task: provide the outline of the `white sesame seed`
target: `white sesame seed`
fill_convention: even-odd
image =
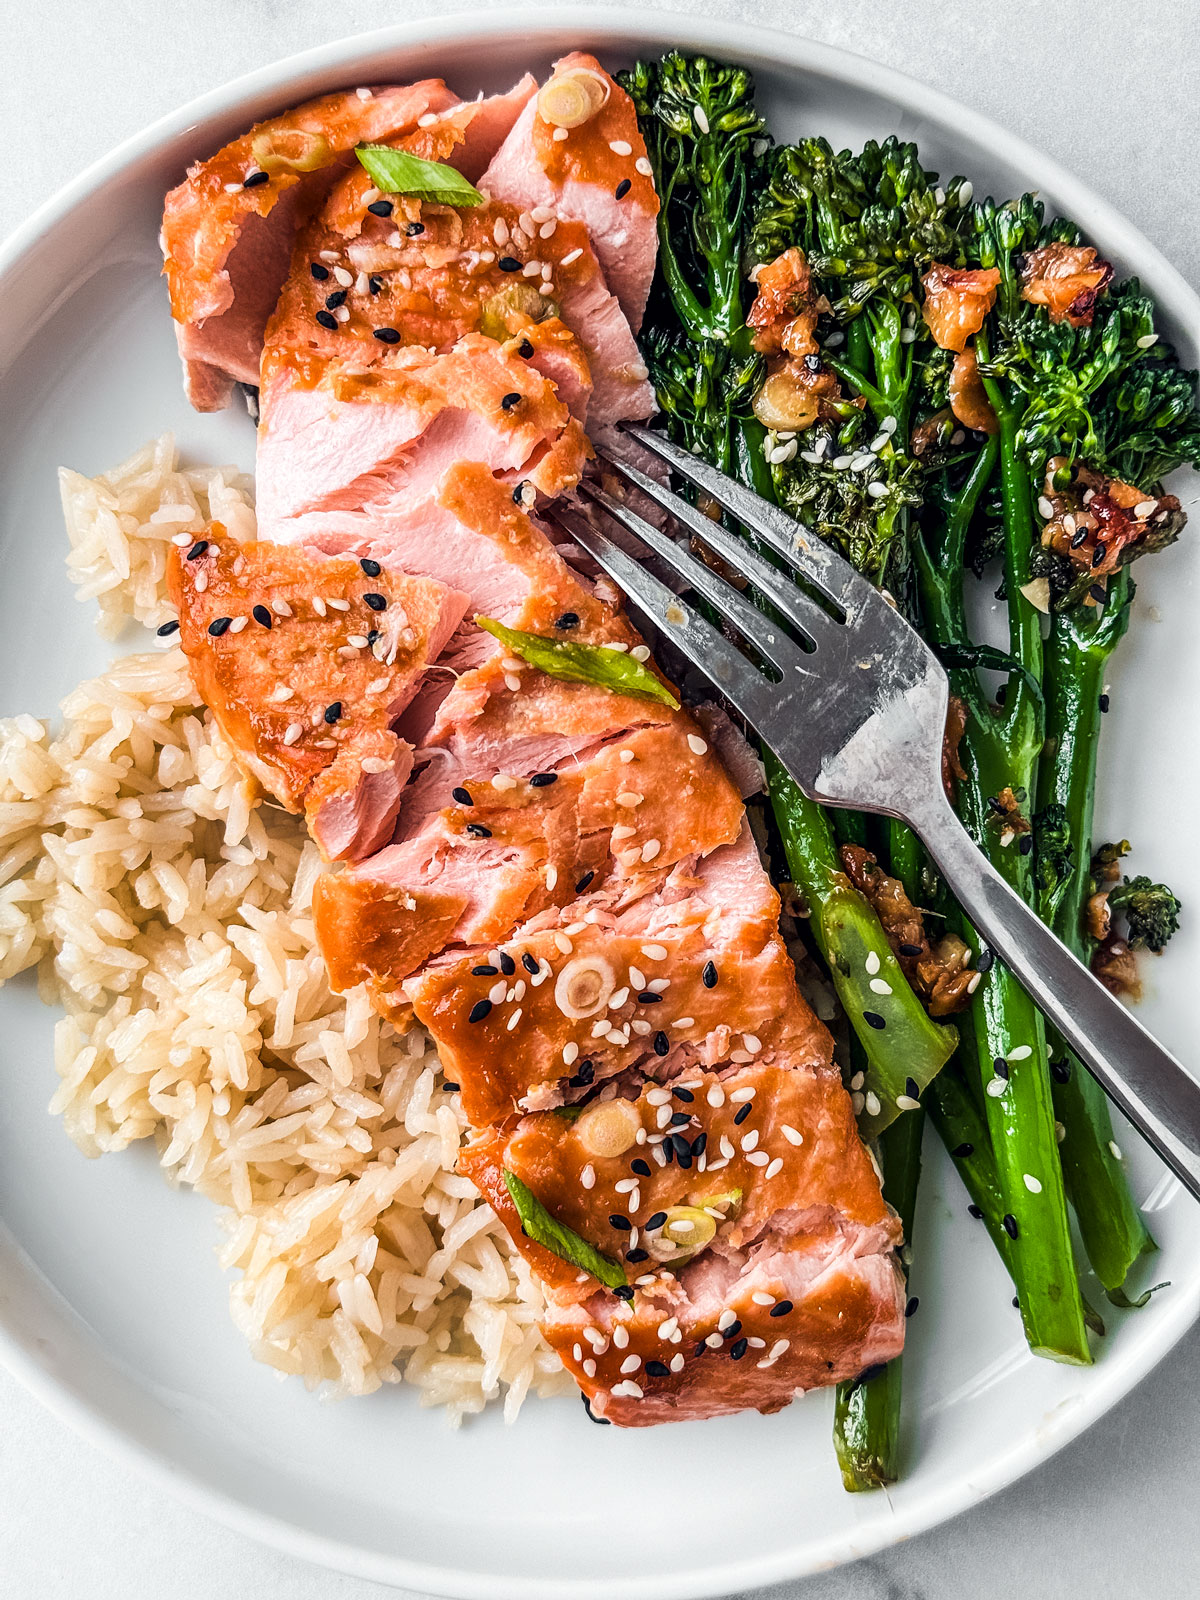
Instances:
[[[564,1065],[569,1066],[573,1065],[579,1054],[579,1045],[574,1041],[569,1041],[564,1047],[562,1053],[562,1058]]]
[[[650,991],[661,994],[667,990],[670,986],[672,980],[665,978],[656,978],[649,981],[646,986]]]
[[[345,288],[351,287],[354,282],[354,275],[342,266],[338,265],[333,268],[333,276],[336,282],[341,286]]]
[[[627,1329],[621,1324],[616,1324],[613,1329],[612,1334],[612,1342],[615,1347],[619,1349],[627,1348],[629,1341],[629,1337]]]
[[[710,1348],[719,1348],[724,1342],[720,1333],[714,1333],[707,1336],[704,1342]]]
[[[283,745],[290,746],[294,745],[301,736],[303,732],[302,724],[293,721],[287,728],[283,736]]]
[[[753,1100],[757,1092],[756,1086],[740,1087],[730,1093],[729,1100],[731,1104],[739,1104]]]
[[[758,1053],[762,1048],[761,1040],[755,1035],[750,1033],[746,1033],[742,1035],[744,1047],[752,1053]]]
[[[661,1087],[655,1087],[648,1091],[646,1097],[647,1103],[654,1107],[658,1107],[669,1104],[671,1099],[670,1091]]]
[[[324,618],[327,614],[326,606],[324,600],[320,597],[313,597],[312,602],[313,607],[318,616]]]
[[[521,680],[516,674],[509,672],[504,675],[504,682],[506,687],[510,692],[515,693],[519,691],[521,687]]]
[[[507,789],[515,789],[518,781],[514,778],[510,778],[507,772],[498,772],[492,780],[492,789],[499,789],[502,794]]]
[[[626,1396],[639,1399],[643,1397],[645,1391],[631,1378],[625,1378],[612,1387],[610,1394],[615,1397]]]
[[[804,1135],[792,1126],[787,1124],[782,1124],[781,1130],[785,1138],[794,1146],[798,1146],[804,1143]]]
[[[872,1091],[868,1090],[865,1094],[864,1099],[864,1105],[868,1115],[873,1117],[878,1115],[881,1109],[880,1102],[876,1094]]]
[[[295,692],[294,688],[284,685],[280,685],[274,690],[269,698],[273,701],[279,703],[285,702],[294,697]]]
[[[725,1095],[724,1091],[719,1084],[714,1084],[707,1092],[706,1099],[709,1106],[718,1108],[725,1103]]]
[[[872,992],[879,995],[889,995],[893,993],[892,987],[883,978],[875,977],[870,980],[869,987]]]
[[[852,458],[849,454],[843,454],[833,459],[831,463],[832,467],[837,470],[844,470],[850,467]]]
[[[196,575],[194,581],[194,588],[197,593],[202,593],[206,592],[209,583],[208,574],[205,570],[200,570]]]
[[[1114,1159],[1119,1161],[1123,1159],[1122,1151],[1115,1141],[1110,1141],[1108,1146],[1110,1153]]]
[[[661,842],[655,838],[646,842],[643,846],[641,852],[641,858],[643,862],[650,862],[661,852]]]
[[[439,119],[436,113],[428,112],[421,115],[417,121],[418,128],[425,128],[434,125]]]
[[[717,1323],[717,1329],[722,1332],[729,1328],[734,1322],[738,1320],[733,1310],[725,1307],[719,1315]]]
[[[614,140],[609,142],[609,149],[616,155],[622,157],[627,157],[632,155],[632,146],[628,141],[622,140]]]
[[[749,1163],[758,1167],[762,1167],[767,1165],[771,1159],[768,1153],[760,1150],[756,1150],[748,1155],[746,1158]]]
[[[548,891],[552,891],[556,887],[558,876],[557,868],[552,864],[548,864],[545,870],[545,884]]]
[[[669,1364],[671,1372],[676,1374],[683,1370],[685,1363],[685,1358],[682,1353],[676,1353],[671,1359]]]
[[[1139,519],[1144,519],[1150,516],[1153,512],[1158,504],[1157,500],[1150,498],[1136,504],[1134,508],[1134,516]]]
[[[1046,495],[1041,495],[1038,500],[1037,506],[1039,513],[1044,519],[1048,520],[1052,518],[1054,514],[1054,508],[1052,503]]]
[[[651,163],[648,158],[644,156],[639,156],[635,162],[635,170],[643,176],[652,177],[653,173],[653,168]]]
[[[529,278],[539,276],[541,271],[541,263],[535,260],[526,261],[522,269],[522,277]]]
[[[865,1080],[865,1074],[861,1071],[854,1073],[850,1080],[850,1087],[852,1091],[861,1090]]]
[[[631,658],[640,662],[645,662],[650,657],[650,650],[647,645],[643,644],[635,647],[629,652]]]
[[[666,959],[668,955],[668,950],[660,944],[647,944],[640,947],[642,955],[648,960],[659,961]]]
[[[582,1362],[582,1369],[586,1376],[593,1379],[596,1375],[597,1367],[596,1361],[592,1358],[588,1358]]]
[[[494,1005],[500,1004],[504,1001],[507,989],[507,985],[504,979],[500,978],[492,986],[488,993],[488,999]]]
[[[758,1129],[753,1129],[741,1138],[741,1148],[743,1152],[749,1152],[755,1149],[759,1141],[760,1135]]]
[[[918,1100],[906,1094],[901,1094],[896,1097],[896,1104],[898,1108],[903,1111],[909,1111],[919,1109],[920,1104]]]
[[[685,1030],[694,1026],[695,1022],[694,1016],[679,1016],[670,1026],[680,1030]]]
[[[620,1367],[621,1374],[630,1374],[638,1370],[641,1365],[641,1357],[636,1354],[632,1354],[624,1359]]]
[[[552,136],[555,142],[560,142],[565,141],[568,136],[568,130],[563,127],[556,127]]]
[[[1032,1047],[1025,1045],[1019,1045],[1008,1051],[1006,1059],[1010,1062],[1020,1061],[1029,1058],[1032,1054]]]
[[[864,1098],[862,1094],[854,1091],[851,1095],[851,1103],[853,1112],[856,1116],[863,1110]]]
[[[887,484],[880,480],[875,480],[867,485],[867,493],[873,498],[880,499],[886,496],[888,492]]]
[[[901,344],[909,344],[915,341],[916,336],[916,332],[914,328],[903,328],[900,333],[899,338]]]
[[[580,1183],[585,1190],[589,1190],[593,1188],[596,1180],[595,1168],[590,1162],[581,1170],[580,1177]]]
[[[733,1144],[726,1135],[722,1134],[720,1138],[719,1146],[721,1154],[727,1158],[732,1158],[736,1152]]]
[[[564,954],[571,954],[573,951],[573,945],[570,939],[566,935],[559,931],[555,931],[553,935],[556,946],[559,951]]]
[[[1023,1175],[1023,1181],[1028,1191],[1034,1194],[1042,1193],[1042,1184],[1037,1178],[1027,1173]]]
[[[968,994],[974,993],[982,979],[983,974],[976,971],[968,982],[966,990]]]
[[[657,1330],[658,1337],[662,1339],[669,1339],[678,1330],[678,1319],[673,1316],[668,1318],[660,1324]]]
[[[228,632],[234,634],[240,633],[248,624],[249,618],[243,615],[234,618],[230,623]]]
[[[621,1194],[627,1194],[636,1189],[638,1185],[636,1178],[630,1178],[617,1181],[614,1185],[615,1192]]]
[[[866,972],[870,975],[878,973],[880,969],[880,959],[878,953],[873,950],[868,952],[864,964]]]
[[[986,1091],[988,1095],[994,1098],[998,1098],[1003,1095],[1007,1086],[1007,1080],[997,1075],[990,1080],[986,1086]]]
[[[783,1162],[781,1158],[777,1157],[770,1161],[763,1176],[767,1179],[771,1179],[781,1171],[783,1166]]]
[[[623,791],[616,796],[616,803],[624,809],[634,809],[644,801],[644,795],[630,791]]]
[[[588,920],[579,920],[568,925],[565,932],[572,937],[586,930],[589,925]]]
[[[1139,349],[1147,349],[1153,346],[1158,340],[1158,335],[1153,333],[1139,337],[1136,344]]]
[[[693,108],[693,117],[699,130],[703,134],[708,134],[710,130],[709,122],[706,114],[701,106],[695,105]]]

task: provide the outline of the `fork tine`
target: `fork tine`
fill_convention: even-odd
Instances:
[[[876,597],[876,591],[852,566],[789,514],[655,432],[637,424],[624,423],[619,430],[658,457],[689,482],[702,489],[780,555],[811,584],[851,616],[859,615]],[[606,452],[620,460],[620,455],[611,438],[606,441]]]
[[[568,515],[559,506],[546,513],[612,577],[621,589],[680,651],[707,676],[749,724],[759,729],[777,701],[777,688],[763,675],[717,630],[584,517]]]
[[[704,562],[693,556],[619,500],[585,481],[579,485],[578,491],[597,504],[650,549],[734,625],[762,656],[784,672],[802,671],[803,656],[790,639],[734,587]]]
[[[786,573],[771,564],[741,539],[627,461],[605,455],[600,457],[603,464],[609,465],[708,545],[732,571],[749,580],[772,601],[782,615],[805,633],[814,645],[834,643],[844,626],[832,617]],[[627,510],[586,482],[580,486],[604,505],[607,510],[648,543],[640,518],[636,528],[627,520]],[[691,582],[694,566],[684,570],[673,558],[679,548],[672,543],[671,553],[661,552]],[[756,632],[761,632],[765,622],[760,614],[756,623]]]

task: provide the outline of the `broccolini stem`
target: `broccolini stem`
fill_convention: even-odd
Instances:
[[[1128,618],[1128,573],[1120,573],[1106,608],[1111,621],[1055,615],[1046,651],[1047,753],[1040,772],[1039,808],[1056,803],[1064,808],[1073,849],[1067,880],[1053,894],[1047,887],[1039,896],[1039,913],[1074,953],[1085,960],[1084,914],[1089,891],[1096,767],[1104,676],[1111,651],[1124,631]],[[1120,1291],[1134,1262],[1157,1249],[1132,1196],[1123,1162],[1116,1153],[1108,1099],[1090,1074],[1058,1043],[1052,1088],[1054,1108],[1063,1133],[1059,1152],[1087,1257],[1107,1291]]]
[[[853,1493],[893,1484],[899,1476],[902,1357],[898,1357],[863,1379],[838,1385],[835,1405],[834,1442],[845,1489]],[[918,1111],[906,1114],[883,1131],[877,1144],[878,1158],[883,1174],[883,1194],[900,1216],[906,1244],[911,1244],[920,1169],[924,1112]],[[908,1273],[906,1263],[902,1268],[906,1284]]]

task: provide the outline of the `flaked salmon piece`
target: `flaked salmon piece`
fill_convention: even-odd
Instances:
[[[475,1136],[460,1155],[459,1168],[477,1184],[550,1294],[543,1331],[592,1403],[595,1414],[631,1426],[749,1409],[778,1410],[799,1389],[834,1383],[898,1353],[903,1341],[904,1290],[892,1251],[900,1242],[898,1222],[885,1202],[836,1069],[759,1055],[752,1063],[719,1072],[687,1072],[667,1085],[647,1083],[636,1097],[593,1101],[577,1118],[546,1111]],[[633,1298],[623,1302],[593,1276],[527,1236],[503,1174],[511,1172],[551,1214],[626,1274]]]
[[[448,944],[486,947],[507,940],[517,925],[548,908],[565,906],[590,889],[615,882],[619,893],[637,893],[651,866],[658,876],[684,858],[692,861],[737,837],[743,816],[739,796],[719,767],[692,749],[696,725],[682,715],[663,725],[638,729],[559,769],[538,770],[521,777],[472,774],[453,763],[432,760],[406,797],[400,827],[417,824],[407,836],[350,872],[322,876],[313,895],[317,936],[335,989],[367,982],[381,1012],[394,1018],[409,1010],[399,982]],[[628,808],[623,804],[633,773],[648,787],[642,826],[654,832],[653,844],[627,848],[623,835]],[[520,980],[536,987],[546,980],[524,959]],[[365,915],[374,931],[370,946],[364,946],[359,929]]]
[[[165,271],[189,400],[201,411],[227,406],[234,382],[257,385],[264,330],[289,269],[294,233],[350,163],[357,143],[387,141],[416,126],[422,115],[450,108],[457,101],[441,80],[428,79],[409,86],[388,86],[330,94],[265,120],[189,170],[186,179],[166,196],[161,235]]]
[[[422,117],[413,131],[400,138],[389,140],[423,159],[450,164],[470,181],[475,182],[493,159],[525,105],[537,91],[537,81],[527,72],[509,92],[464,102],[460,101],[440,112],[431,112]]]
[[[532,918],[500,945],[514,961],[546,972],[545,980],[513,999],[491,1000],[492,984],[472,973],[481,960],[479,949],[444,954],[404,982],[404,990],[417,1016],[436,1038],[446,1071],[462,1086],[464,1110],[475,1125],[498,1121],[518,1110],[549,1108],[631,1068],[663,1062],[714,1064],[735,1059],[749,1036],[764,1051],[788,1051],[814,1063],[830,1059],[830,1038],[799,995],[791,962],[777,932],[778,898],[762,871],[747,824],[738,839],[701,859],[685,858],[666,873],[650,871],[627,882],[610,878],[598,892]],[[653,843],[635,833],[628,846]]]
[[[266,536],[289,542],[301,537],[310,543],[325,525],[308,519],[319,513],[346,513],[358,518],[408,515],[434,495],[444,474],[462,460],[478,462],[513,485],[520,481],[552,497],[578,482],[587,452],[586,438],[548,380],[508,347],[479,334],[469,334],[441,355],[416,347],[399,350],[390,363],[361,373],[338,362],[324,364],[314,383],[300,364],[277,369],[264,392],[258,455],[259,529]]]
[[[536,98],[529,101],[479,183],[487,194],[532,212],[538,208],[586,224],[607,280],[635,332],[641,324],[656,262],[658,199],[645,146],[631,98],[590,55],[574,51],[556,63],[552,76]],[[559,116],[554,102],[562,103],[562,81],[580,74],[600,84],[603,103],[582,123],[565,129],[549,117]]]
[[[904,1342],[906,1289],[893,1249],[901,1242],[894,1218],[867,1226],[820,1204],[805,1213],[785,1213],[779,1225],[743,1252],[703,1256],[660,1287],[638,1288],[629,1303],[604,1290],[585,1302],[549,1306],[542,1324],[543,1335],[580,1386],[594,1416],[627,1428],[707,1418],[753,1409],[771,1414],[807,1390],[850,1380],[901,1353]]]
[[[578,222],[534,221],[531,214],[501,201],[457,208],[379,193],[364,170],[343,177],[319,215],[298,237],[291,271],[267,334],[262,377],[266,387],[278,365],[295,365],[298,354],[369,367],[385,364],[397,349],[413,344],[443,352],[468,333],[482,332],[501,341],[514,340],[523,358],[569,388],[563,394],[580,422],[643,418],[654,411],[653,393],[632,332],[603,275],[586,228]]]
[[[320,557],[265,543],[237,544],[214,522],[207,538],[172,553],[167,580],[179,615],[179,635],[197,691],[213,713],[241,765],[288,810],[303,812],[325,859],[353,859],[369,855],[389,838],[412,763],[412,750],[392,729],[429,662],[437,656],[461,617],[468,597],[442,584],[343,558]]]

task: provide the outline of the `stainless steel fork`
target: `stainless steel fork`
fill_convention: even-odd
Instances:
[[[1018,979],[1049,1021],[1195,1197],[1200,1198],[1200,1085],[1056,938],[992,867],[963,828],[946,797],[941,780],[941,754],[948,700],[948,678],[935,656],[889,601],[842,558],[786,513],[649,430],[630,426],[629,437],[719,504],[784,564],[784,570],[638,468],[636,451],[610,443],[602,460],[702,541],[729,571],[749,581],[809,645],[805,650],[716,571],[605,489],[584,485],[581,490],[728,621],[759,658],[756,663],[587,517],[571,517],[569,531],[670,641],[703,672],[765,741],[801,789],[817,802],[898,817],[915,830],[978,933]]]

